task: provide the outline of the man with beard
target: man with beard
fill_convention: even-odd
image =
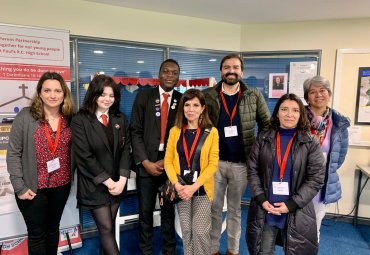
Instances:
[[[246,161],[249,156],[251,147],[256,137],[255,127],[257,123],[259,131],[268,130],[270,114],[263,96],[258,89],[249,87],[244,84],[242,80],[244,67],[242,59],[236,54],[232,54],[224,57],[221,61],[220,68],[222,80],[215,87],[205,90],[206,101],[212,122],[219,131],[220,143],[219,141],[220,151],[219,170],[215,175],[215,194],[212,209],[212,229],[211,234],[212,250],[212,254],[216,255],[219,254],[220,240],[222,224],[222,210],[224,203],[225,194],[227,193],[227,255],[239,254],[239,243],[241,231],[241,198],[246,188],[247,182],[247,170]]]
[[[139,243],[141,254],[146,255],[151,255],[153,252],[153,213],[155,206],[158,189],[167,179],[163,162],[169,131],[173,125],[180,100],[182,94],[173,89],[177,84],[179,79],[180,69],[179,65],[174,59],[168,59],[161,63],[159,71],[159,80],[160,86],[150,89],[145,89],[139,92],[136,98],[132,109],[131,128],[133,151],[133,155],[137,168],[137,186],[139,202],[139,230],[140,234]],[[175,214],[173,205],[165,201],[161,208],[161,229],[163,240],[162,255],[171,255],[176,254],[176,241],[174,223]]]

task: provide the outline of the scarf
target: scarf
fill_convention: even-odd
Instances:
[[[311,133],[315,135],[319,140],[321,145],[322,144],[325,138],[331,115],[331,110],[328,106],[322,116],[317,115],[311,108],[312,107],[308,106],[306,108],[309,121],[310,121],[311,129]]]

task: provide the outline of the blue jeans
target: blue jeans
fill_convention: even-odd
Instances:
[[[26,223],[28,234],[28,249],[29,255],[53,255],[57,254],[59,238],[59,226],[63,211],[68,198],[71,186],[71,182],[63,186],[54,188],[46,188],[37,190],[37,194],[33,200],[21,200],[16,195],[16,201]]]
[[[280,233],[282,241],[285,248],[287,233],[286,229],[280,229],[276,227],[272,226],[270,226],[266,223],[265,223],[262,235],[261,245],[261,249],[260,250],[259,255],[273,255],[275,250],[275,244],[277,236]]]

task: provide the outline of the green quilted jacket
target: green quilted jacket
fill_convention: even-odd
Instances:
[[[266,103],[262,94],[257,88],[248,87],[240,80],[240,86],[242,93],[239,103],[239,108],[240,128],[242,132],[244,150],[247,160],[249,156],[251,148],[256,138],[256,124],[258,124],[258,133],[265,130],[268,130],[269,126],[270,113]],[[219,120],[221,98],[220,97],[220,91],[222,87],[222,80],[214,87],[203,90],[206,99],[206,103],[211,120],[216,128]]]

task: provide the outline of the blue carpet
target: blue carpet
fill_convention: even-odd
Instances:
[[[349,223],[330,220],[324,220],[321,230],[321,234],[319,250],[319,255],[370,255],[370,226],[360,225],[356,227]],[[121,248],[121,255],[133,255],[140,254],[138,247],[138,229],[131,229],[121,233],[121,238],[120,242]],[[72,253],[75,255],[99,255],[99,241],[97,237],[84,239],[82,248],[77,249]],[[242,231],[240,245],[240,255],[249,255],[245,240],[245,231],[247,210],[243,207],[242,214]],[[155,243],[153,255],[160,255],[161,240],[161,236],[159,228],[155,228]],[[227,245],[226,241],[227,237],[225,231],[221,237],[221,245],[220,250],[221,254],[226,254]],[[178,238],[177,244],[177,251],[179,255],[183,254],[182,242],[180,238]],[[277,247],[275,254],[280,255],[284,253],[281,247]],[[64,252],[64,255],[70,254],[68,252]]]

